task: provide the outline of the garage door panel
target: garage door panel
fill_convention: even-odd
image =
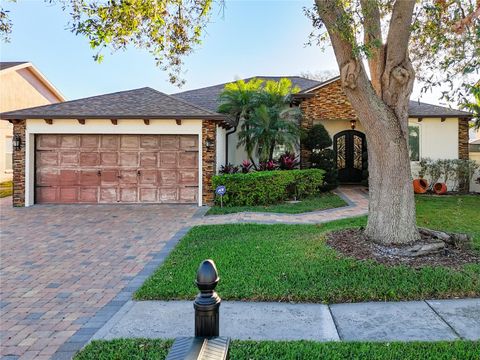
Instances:
[[[139,179],[139,183],[142,185],[150,185],[154,187],[158,186],[157,185],[157,177],[158,175],[156,170],[144,170],[140,172]]]
[[[63,203],[74,203],[78,202],[78,187],[61,187],[59,190],[59,195],[58,202]]]
[[[37,154],[36,158],[37,166],[54,166],[58,165],[58,153],[54,151],[38,151]]]
[[[36,190],[36,198],[37,202],[42,203],[56,203],[57,201],[57,188],[55,187],[37,187]]]
[[[140,153],[140,167],[144,168],[147,167],[157,168],[158,166],[158,158],[157,153],[147,152],[144,152]]]
[[[175,186],[177,182],[177,173],[173,171],[167,170],[162,170],[158,172],[158,181],[160,186]]]
[[[160,159],[160,168],[165,169],[176,169],[178,165],[177,157],[178,153],[179,152],[169,152],[163,151],[159,153]]]
[[[100,188],[100,195],[99,202],[104,203],[116,203],[117,201],[117,188],[113,187],[109,187],[107,188]]]
[[[79,183],[79,171],[77,170],[67,170],[63,169],[58,172],[60,172],[59,177],[59,185],[62,186],[67,186],[78,185]]]
[[[59,170],[53,169],[44,169],[46,170],[41,170],[36,172],[36,185],[39,186],[58,186],[59,184],[59,177],[60,173]]]
[[[198,137],[196,136],[184,136],[180,137],[180,150],[190,151],[194,151],[198,150]]]
[[[127,149],[138,149],[140,145],[140,136],[136,135],[121,135],[121,137],[120,146],[122,150]]]
[[[81,135],[80,140],[80,147],[83,148],[89,148],[96,149],[99,147],[100,143],[100,135]]]
[[[81,152],[80,155],[80,166],[85,167],[95,167],[99,165],[100,163],[100,154],[97,152]]]
[[[80,135],[62,135],[60,138],[60,147],[63,148],[79,148],[80,146]]]
[[[100,145],[101,149],[116,150],[118,149],[119,145],[119,136],[117,135],[103,135],[101,136]]]
[[[80,176],[79,183],[83,186],[96,186],[100,185],[100,180],[101,176],[98,171],[94,170],[83,170],[81,171],[80,172]]]
[[[177,180],[179,185],[189,186],[193,186],[198,185],[198,174],[196,170],[191,170],[185,169],[187,170],[179,170],[178,172],[178,176]]]
[[[179,148],[179,143],[180,137],[175,135],[165,135],[160,137],[160,149],[163,150],[178,150]]]
[[[127,202],[132,203],[137,202],[137,187],[130,187],[126,188],[121,188],[120,191],[120,202]]]
[[[101,153],[100,154],[100,165],[103,166],[118,166],[118,153],[116,152],[103,152]]]
[[[154,203],[158,201],[157,194],[158,191],[157,188],[140,188],[139,191],[139,201],[142,202],[147,202]]]
[[[120,152],[119,155],[119,165],[122,166],[134,167],[138,167],[138,162],[139,154],[136,152]]]
[[[154,135],[150,136],[146,135],[144,135],[140,137],[140,147],[143,149],[158,149],[159,147],[159,137]]]
[[[35,194],[37,203],[193,203],[198,201],[198,137],[187,135],[127,135],[71,134],[45,135],[36,136],[35,180],[36,184]]]
[[[125,184],[136,184],[138,181],[138,175],[136,170],[121,170],[119,173],[119,183],[120,185]]]
[[[101,185],[104,186],[106,185],[113,186],[117,185],[119,180],[119,175],[118,171],[114,170],[103,170],[102,168],[100,177],[101,179]]]
[[[56,149],[58,148],[58,144],[59,138],[57,135],[42,135],[37,138],[37,140],[36,145],[38,150],[49,149]]]
[[[178,190],[175,186],[174,188],[160,188],[159,191],[159,201],[162,203],[173,203],[177,202],[178,198],[177,196]]]
[[[198,192],[196,187],[186,187],[182,188],[179,188],[179,201],[185,203],[189,203],[196,202],[197,200],[197,194]]]
[[[80,157],[78,152],[70,151],[63,151],[59,153],[59,165],[62,166],[77,166],[79,165]]]
[[[79,202],[86,203],[97,203],[98,201],[98,187],[80,187],[79,190]]]
[[[178,154],[179,158],[179,165],[183,168],[187,168],[196,169],[198,166],[198,157],[197,153],[191,152],[184,152]]]

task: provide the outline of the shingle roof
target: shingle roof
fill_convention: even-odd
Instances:
[[[212,111],[217,111],[219,104],[218,98],[225,85],[232,82],[229,82],[207,87],[171,94],[175,97],[186,101],[190,103],[195,104]],[[264,80],[269,80],[278,81],[283,78],[287,78],[291,80],[293,85],[298,87],[302,90],[312,87],[321,83],[321,82],[297,76],[257,76],[244,79],[246,81],[256,78]]]
[[[49,119],[61,118],[72,119],[86,119],[90,118],[103,119],[124,119],[139,118],[176,119],[197,118],[201,119],[224,120],[224,115],[202,108],[194,104],[190,104],[182,100],[160,92],[148,87],[96,96],[54,104],[7,112],[0,114],[2,119],[48,118]]]
[[[447,107],[440,106],[411,100],[409,104],[409,116],[414,117],[469,117],[472,115],[468,112],[454,109]]]
[[[23,62],[0,62],[0,70],[8,69],[8,68],[17,66],[22,64],[29,63],[25,61],[21,61]]]

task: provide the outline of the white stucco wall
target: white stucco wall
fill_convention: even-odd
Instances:
[[[35,134],[143,134],[188,135],[198,135],[199,153],[198,157],[199,175],[198,205],[202,206],[202,120],[182,120],[181,125],[177,125],[176,120],[150,120],[150,125],[145,125],[143,119],[119,119],[117,125],[113,125],[110,120],[86,119],[85,124],[80,124],[77,120],[65,119],[54,120],[52,125],[47,124],[43,119],[27,119],[26,124],[26,146],[25,202],[25,206],[30,206],[34,204],[34,158],[35,154],[34,137]]]
[[[217,126],[216,137],[216,169],[217,175],[219,171],[221,166],[225,164],[226,150],[225,137],[226,131],[223,127]]]

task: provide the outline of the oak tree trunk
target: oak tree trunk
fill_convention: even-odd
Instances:
[[[408,106],[415,76],[408,54],[408,46],[410,27],[415,0],[398,0],[394,3],[386,45],[379,46],[368,60],[371,75],[371,80],[367,75],[362,61],[354,51],[353,31],[347,22],[340,21],[349,17],[336,0],[316,0],[319,14],[328,31],[339,67],[343,89],[365,130],[368,147],[369,179],[369,209],[366,233],[371,240],[385,244],[405,244],[420,240],[420,235],[416,226],[416,214],[413,190],[408,145]],[[382,41],[378,8],[374,0],[361,0],[362,8],[365,18],[374,17],[364,24],[367,39]]]

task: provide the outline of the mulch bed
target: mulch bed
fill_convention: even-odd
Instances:
[[[348,229],[327,233],[327,244],[346,256],[355,258],[359,260],[374,260],[380,263],[391,266],[400,265],[406,265],[415,268],[419,268],[429,266],[440,266],[454,268],[459,268],[465,264],[474,263],[480,263],[480,255],[472,250],[453,247],[446,245],[445,249],[438,253],[415,257],[404,256],[400,256],[396,254],[401,249],[406,247],[393,245],[385,246],[369,241],[362,228],[358,229]],[[435,240],[422,235],[422,239],[418,244],[428,244]]]

